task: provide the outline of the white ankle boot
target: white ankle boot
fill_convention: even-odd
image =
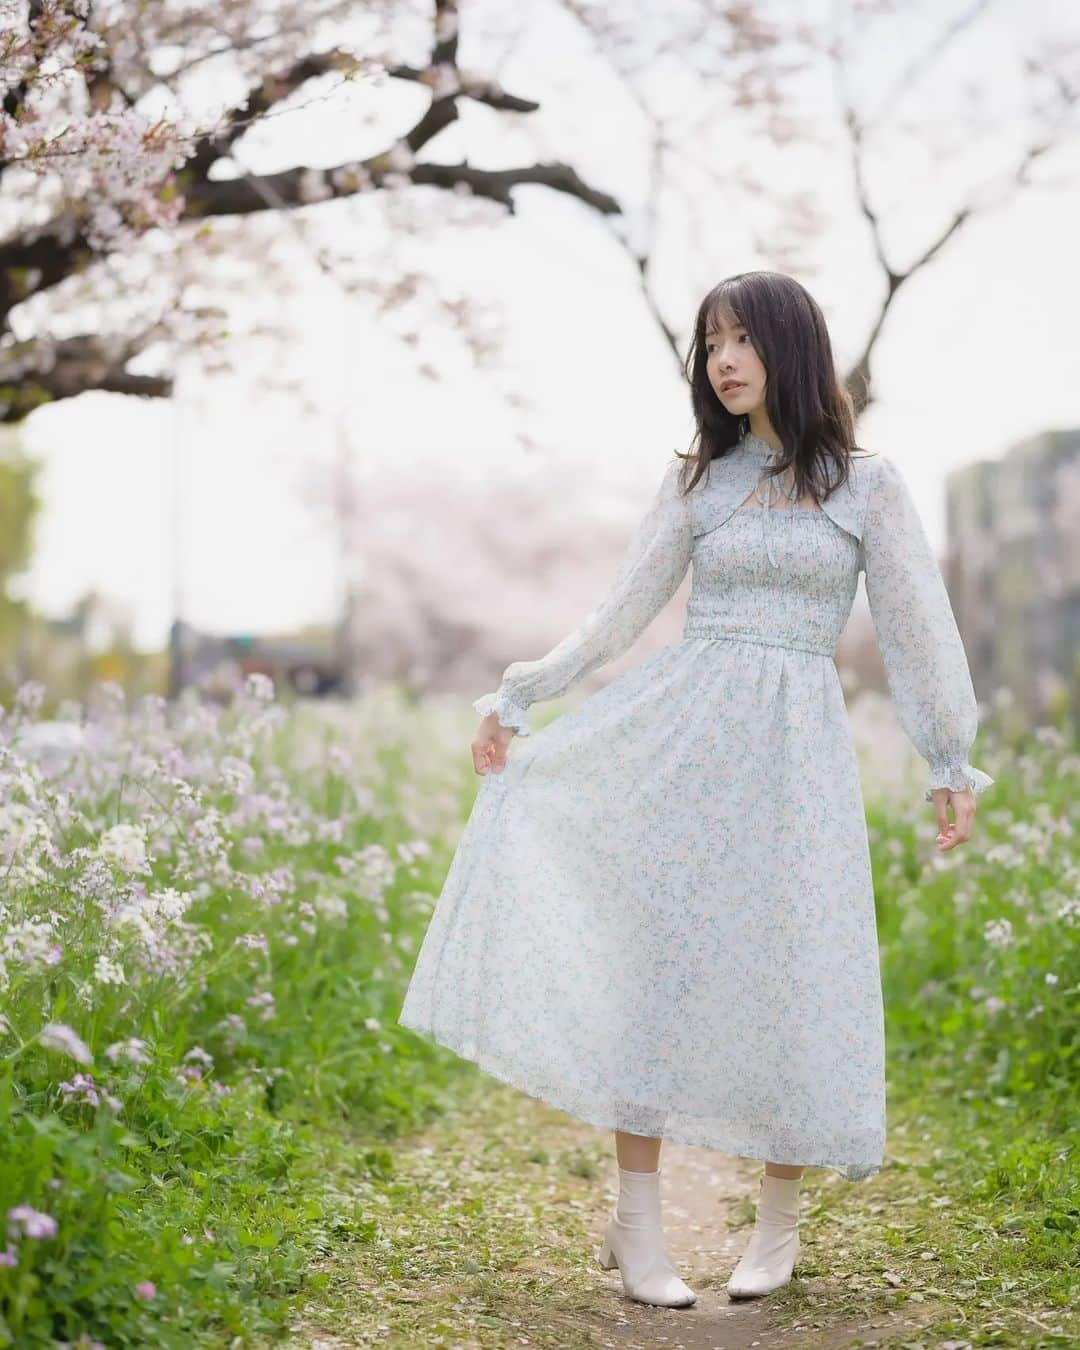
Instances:
[[[625,1294],[632,1299],[657,1306],[674,1307],[691,1306],[696,1300],[696,1295],[675,1272],[665,1247],[661,1224],[659,1185],[661,1172],[636,1172],[619,1167],[620,1194],[616,1208],[608,1223],[598,1259],[604,1269],[619,1268]]]
[[[759,1194],[755,1224],[744,1254],[732,1274],[725,1288],[732,1297],[749,1297],[765,1294],[789,1282],[800,1247],[798,1228],[799,1189],[802,1178],[785,1178],[763,1173],[759,1182]]]

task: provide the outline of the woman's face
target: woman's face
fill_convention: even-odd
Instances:
[[[750,341],[749,334],[729,312],[711,319],[706,332],[707,370],[712,388],[726,409],[735,417],[748,414],[764,404],[767,377],[766,370]]]

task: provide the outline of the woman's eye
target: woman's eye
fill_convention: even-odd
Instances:
[[[714,354],[717,350],[715,346],[707,344],[706,349],[708,355]],[[740,342],[749,341],[749,335],[745,333],[739,335],[738,341]]]

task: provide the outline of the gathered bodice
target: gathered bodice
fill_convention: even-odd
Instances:
[[[777,453],[762,439],[749,433],[709,465],[706,473],[690,492],[683,491],[682,459],[669,462],[655,495],[634,533],[607,595],[545,657],[506,666],[499,688],[474,701],[474,708],[527,736],[530,704],[561,694],[589,673],[625,651],[672,597],[689,568],[693,574],[683,638],[757,642],[833,657],[853,604],[861,571],[894,702],[904,730],[929,763],[927,801],[936,786],[981,790],[994,780],[967,762],[979,713],[966,657],[939,567],[904,477],[891,457],[852,453],[845,482],[835,485],[819,506],[794,503],[793,483],[785,494],[775,475],[764,474]]]
[[[798,504],[793,478],[786,486],[766,471],[779,456],[763,439],[747,434],[724,459],[711,463],[708,476],[687,497],[691,521],[693,577],[684,637],[731,637],[772,643],[833,656],[854,602],[861,562],[861,537],[866,481],[853,468],[850,482],[835,490],[823,506]]]
[[[692,580],[683,637],[730,637],[761,641],[834,656],[857,592],[859,544],[819,508],[798,506],[769,510],[768,506],[742,505],[733,512],[723,527],[696,538],[692,558]]]

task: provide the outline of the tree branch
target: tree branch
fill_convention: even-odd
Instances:
[[[1068,118],[1078,99],[1078,92],[1061,79],[1056,87],[1063,111],[1057,128],[1040,142],[1028,146],[995,202],[988,192],[982,201],[972,201],[956,210],[938,233],[904,271],[899,271],[890,265],[885,249],[880,219],[872,205],[863,169],[864,147],[867,132],[873,125],[873,119],[860,118],[850,100],[843,99],[843,121],[849,133],[854,187],[857,205],[868,226],[873,249],[886,281],[885,295],[859,356],[845,379],[859,412],[863,412],[873,399],[871,364],[873,351],[899,290],[921,269],[931,263],[965,223],[994,204],[1000,204],[1025,183],[1031,166],[1050,150],[1068,123]],[[976,0],[939,35],[930,50],[937,55],[980,16],[987,7],[986,0]],[[881,106],[891,108],[910,75],[926,72],[927,58],[923,56],[909,67],[891,95]]]
[[[270,174],[195,183],[186,189],[187,207],[183,218],[248,214],[273,208],[296,208],[319,200],[352,196],[365,188],[378,187],[401,180],[451,190],[462,184],[475,194],[500,203],[513,215],[515,208],[510,189],[523,185],[539,185],[574,196],[602,214],[614,214],[622,210],[615,198],[585,183],[570,164],[554,163],[496,170],[479,169],[464,162],[457,164],[420,163],[406,169],[392,150],[363,163],[351,163],[324,170],[301,168]]]
[[[84,334],[52,343],[34,340],[13,344],[0,350],[0,423],[18,422],[41,403],[75,396],[89,389],[156,397],[166,396],[172,392],[172,380],[167,377],[134,375],[125,369],[127,363],[137,355],[148,339],[146,334],[120,338],[95,334]]]

